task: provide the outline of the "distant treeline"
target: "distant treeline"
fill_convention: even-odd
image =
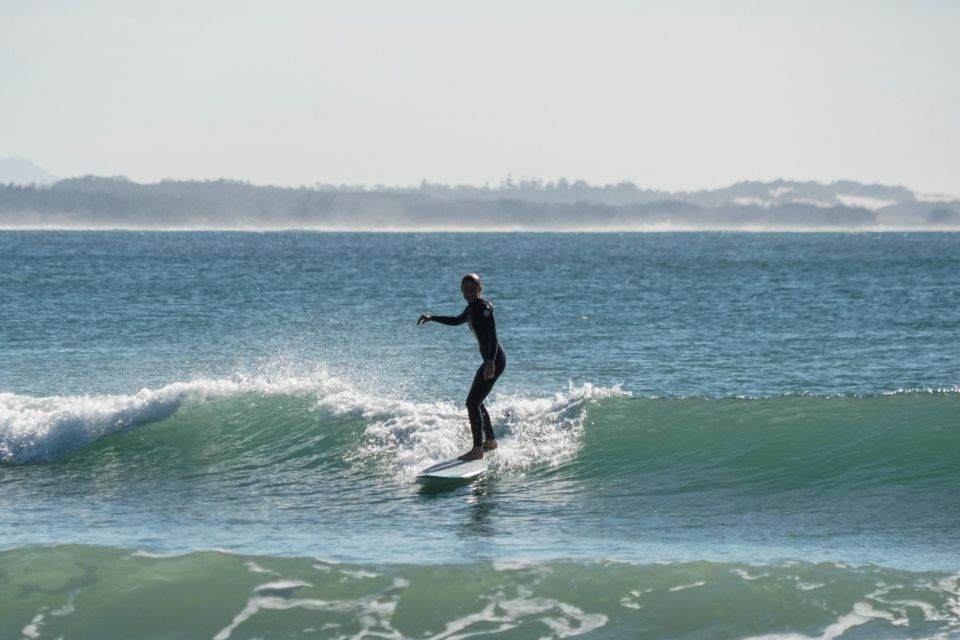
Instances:
[[[748,181],[717,189],[683,192],[643,189],[628,181],[608,185],[596,186],[583,181],[524,179],[516,181],[509,177],[495,187],[462,185],[453,186],[423,181],[415,191],[443,199],[517,199],[530,201],[575,203],[587,201],[613,205],[652,203],[667,201],[681,201],[705,207],[721,206],[733,202],[736,198],[771,199],[778,200],[785,195],[826,204],[842,204],[837,198],[837,194],[857,196],[899,202],[914,202],[914,195],[910,190],[900,186],[866,185],[849,181],[840,181],[825,185],[817,182],[777,181],[770,182]]]
[[[51,186],[0,186],[0,227],[162,228],[458,229],[615,229],[682,228],[726,229],[749,228],[868,228],[882,226],[960,228],[960,203],[919,203],[906,188],[854,183],[747,182],[716,190],[676,193],[640,189],[631,183],[595,187],[583,182],[505,181],[496,187],[450,186],[424,183],[414,188],[323,186],[292,188],[261,186],[235,181],[169,181],[142,185],[123,178],[86,177],[59,181]],[[874,210],[841,203],[851,197],[883,202]]]

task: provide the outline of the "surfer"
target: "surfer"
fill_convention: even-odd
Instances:
[[[463,460],[475,460],[483,458],[484,450],[492,450],[497,448],[496,439],[488,413],[483,402],[506,367],[506,356],[497,338],[493,306],[481,297],[482,285],[479,276],[475,273],[468,273],[461,280],[461,292],[468,305],[459,316],[432,316],[428,314],[421,315],[417,322],[417,326],[431,321],[452,326],[467,323],[477,339],[483,361],[476,373],[466,400],[466,405],[473,438],[473,449],[458,457]]]

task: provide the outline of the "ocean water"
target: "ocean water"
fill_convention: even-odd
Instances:
[[[49,232],[0,231],[0,638],[779,638],[960,638],[960,234],[762,234],[734,233],[568,234],[392,234]],[[487,403],[501,444],[487,474],[471,482],[421,484],[415,473],[470,446],[464,399],[480,357],[467,327],[414,326],[420,313],[455,314],[463,307],[458,281],[467,270],[481,273],[509,364]]]

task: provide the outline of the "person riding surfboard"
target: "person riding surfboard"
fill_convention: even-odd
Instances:
[[[466,400],[466,404],[473,440],[473,448],[458,458],[462,460],[482,460],[485,451],[490,451],[497,448],[496,437],[492,427],[489,415],[483,402],[506,367],[506,356],[498,340],[493,306],[486,300],[481,297],[482,287],[479,275],[475,273],[468,273],[461,279],[461,292],[468,305],[458,316],[432,316],[424,313],[417,319],[417,327],[430,321],[452,326],[467,323],[477,339],[483,361],[476,373]]]

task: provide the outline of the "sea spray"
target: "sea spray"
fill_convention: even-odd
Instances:
[[[588,383],[580,386],[569,385],[568,389],[543,398],[494,395],[494,401],[488,401],[499,446],[491,462],[493,471],[515,472],[557,465],[572,459],[579,450],[586,407],[603,398],[629,396],[621,388],[598,388]],[[372,462],[386,473],[390,473],[400,480],[410,481],[420,470],[461,453],[470,446],[470,434],[464,410],[450,403],[415,403],[399,401],[372,402],[365,399],[354,403],[352,410],[361,412],[370,425],[364,430],[364,442],[351,459],[358,464]],[[349,411],[351,405],[338,401],[336,405],[339,411]]]

